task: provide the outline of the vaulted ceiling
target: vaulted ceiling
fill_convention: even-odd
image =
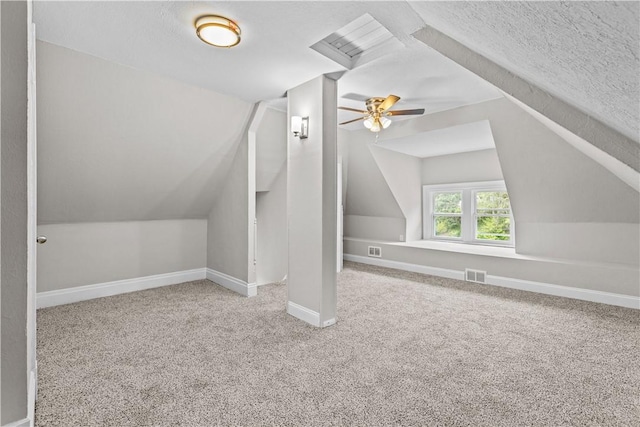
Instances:
[[[604,122],[636,141],[639,137],[640,71],[640,2],[586,1],[519,2],[410,2],[424,22],[532,83]]]
[[[636,2],[454,2],[422,1],[327,2],[309,1],[287,2],[92,2],[36,2],[35,17],[40,39],[122,64],[156,73],[253,102],[281,97],[289,89],[322,73],[345,72],[345,68],[308,47],[367,12],[389,30],[407,48],[345,73],[340,82],[340,95],[346,95],[345,104],[351,99],[395,93],[425,107],[430,112],[480,102],[499,97],[492,87],[415,40],[410,34],[428,24],[591,115],[638,141],[639,60],[638,56],[640,5]],[[204,13],[219,13],[237,20],[243,31],[242,43],[234,49],[214,49],[200,42],[194,35],[193,20]]]
[[[57,58],[48,57],[39,63],[39,90],[40,184],[44,190],[40,208],[47,222],[180,218],[204,217],[215,199],[216,187],[228,169],[228,163],[250,114],[251,103],[267,99],[280,106],[286,91],[321,74],[339,75],[339,104],[359,108],[367,96],[401,95],[400,108],[423,107],[430,113],[501,98],[499,90],[411,36],[428,24],[618,130],[638,141],[638,3],[605,2],[365,2],[271,1],[243,2],[61,2],[35,1],[34,12],[38,38],[53,45],[41,44]],[[349,70],[310,48],[315,43],[367,13],[386,27],[403,46]],[[214,49],[196,38],[193,23],[196,17],[209,13],[221,14],[236,20],[242,28],[242,43],[233,49]],[[74,63],[79,63],[96,75],[74,75]],[[194,97],[194,105],[170,104],[178,92],[181,102]],[[353,114],[341,112],[340,121],[354,118]],[[358,122],[347,129],[362,129]]]

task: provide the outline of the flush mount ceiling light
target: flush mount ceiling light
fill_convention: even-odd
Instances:
[[[229,48],[239,44],[241,37],[241,31],[238,25],[233,21],[225,17],[217,15],[206,15],[198,18],[195,23],[196,31],[197,36],[204,42],[215,47],[224,47]]]

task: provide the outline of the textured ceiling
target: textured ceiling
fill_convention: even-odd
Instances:
[[[282,97],[287,90],[324,73],[345,72],[344,68],[308,47],[367,12],[393,33],[407,48],[344,73],[339,85],[340,95],[379,96],[394,92],[404,98],[414,98],[430,112],[487,100],[500,96],[490,86],[436,53],[420,47],[410,35],[426,23],[533,83],[606,123],[633,139],[638,140],[639,94],[639,2],[377,2],[319,2],[313,1],[271,2],[108,2],[35,2],[34,13],[40,39],[122,64],[149,71],[252,102]],[[194,35],[193,20],[203,13],[219,13],[237,20],[243,30],[243,42],[235,49],[216,49],[201,43]]]
[[[524,78],[637,140],[638,124],[638,4],[601,2],[331,2],[302,1],[282,2],[180,2],[176,1],[108,2],[84,1],[71,2],[35,1],[34,14],[39,39],[105,60],[77,57],[83,67],[101,78],[82,73],[60,59],[53,73],[45,68],[59,56],[39,62],[39,134],[42,180],[47,182],[41,206],[51,214],[45,220],[53,222],[204,217],[216,194],[215,188],[224,178],[228,161],[250,112],[250,102],[279,99],[290,89],[321,74],[339,74],[340,104],[361,109],[364,97],[396,94],[402,97],[396,108],[423,107],[430,113],[501,97],[497,89],[410,36],[428,24]],[[308,47],[366,13],[380,22],[406,47],[348,70]],[[193,20],[204,13],[218,13],[237,20],[243,31],[243,42],[234,49],[217,49],[204,44],[194,35]],[[340,112],[340,120],[355,118],[352,114]],[[186,102],[174,111],[176,99]],[[59,58],[77,56],[66,51]],[[97,90],[103,98],[90,95]],[[349,128],[361,129],[359,122]]]
[[[283,96],[287,90],[322,74],[343,71],[343,67],[308,47],[367,12],[392,31],[400,41],[412,40],[411,33],[421,28],[423,22],[407,3],[401,2],[393,3],[391,8],[380,2],[273,2],[269,1],[247,2],[185,2],[175,1],[109,2],[37,2],[34,9],[39,39],[129,66],[150,71],[223,93],[237,96],[251,102]],[[196,37],[193,23],[198,16],[212,13],[221,14],[237,21],[242,30],[242,42],[233,49],[219,49],[204,44]]]
[[[413,38],[411,34],[424,26],[424,22],[406,2],[271,2],[153,2],[35,2],[35,19],[39,39],[86,53],[121,64],[152,72],[252,102],[280,98],[288,90],[321,74],[337,73],[342,75],[339,84],[339,94],[348,96],[341,104],[362,108],[362,102],[349,99],[349,95],[358,97],[383,96],[393,93],[430,112],[493,99],[502,96],[494,87]],[[350,71],[310,48],[313,44],[368,12],[390,31],[405,47],[380,58],[368,61]],[[233,49],[218,49],[204,44],[195,35],[193,24],[195,18],[206,13],[219,13],[236,20],[242,28],[242,43]]]
[[[410,2],[412,6],[426,23],[509,70],[606,123],[634,140],[638,141],[640,64],[639,59],[640,39],[639,34],[640,2],[554,2]]]

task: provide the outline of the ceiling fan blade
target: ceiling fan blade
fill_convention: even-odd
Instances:
[[[379,105],[378,110],[382,112],[390,108],[401,99],[399,97],[395,95],[390,95]]]
[[[411,115],[420,115],[424,113],[426,109],[410,109],[406,110],[387,111],[384,115],[390,116]]]
[[[339,106],[338,109],[349,111],[356,112],[364,114],[368,114],[368,112],[363,110],[356,109],[348,107],[343,107]]]
[[[348,121],[340,123],[339,125],[343,125],[358,121],[366,119],[364,118],[366,117],[362,117]]]
[[[342,96],[343,99],[352,100],[362,102],[366,102],[372,96],[361,95],[363,94],[352,93],[348,93],[343,95]]]

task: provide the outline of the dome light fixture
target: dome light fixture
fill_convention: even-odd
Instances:
[[[238,25],[233,21],[225,17],[217,15],[207,15],[197,18],[195,24],[197,36],[204,42],[215,47],[224,47],[229,48],[235,46],[240,43],[241,37],[241,31]]]

